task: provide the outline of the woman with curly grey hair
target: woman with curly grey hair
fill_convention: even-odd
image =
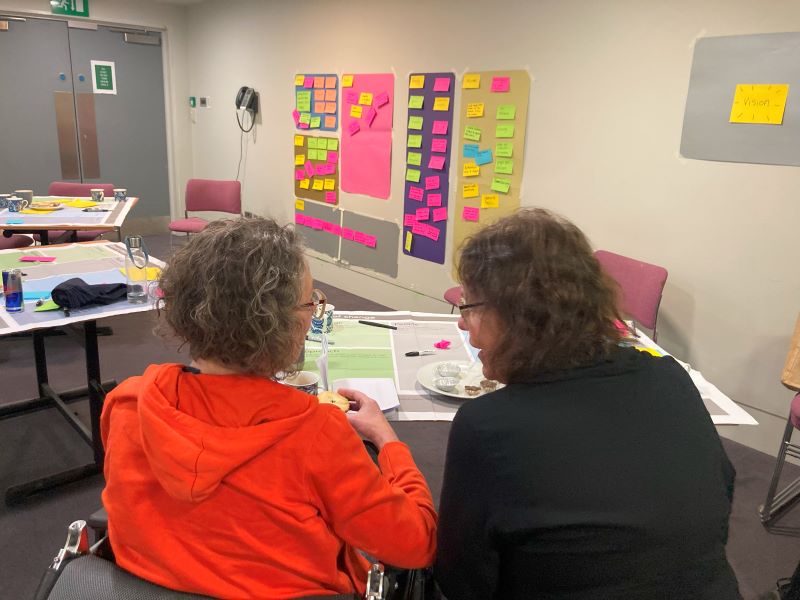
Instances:
[[[735,473],[699,395],[686,371],[671,357],[660,358],[620,345],[614,285],[603,273],[584,234],[570,221],[541,209],[519,211],[477,232],[461,249],[458,273],[463,289],[460,324],[479,351],[485,375],[508,385],[463,405],[453,421],[448,444],[441,500],[436,578],[448,600],[523,599],[654,599],[739,600],[737,581],[726,559],[725,549]]]
[[[293,229],[259,218],[214,222],[175,253],[159,284],[164,294],[161,330],[187,344],[193,363],[151,365],[142,376],[128,379],[108,394],[101,419],[102,440],[106,449],[104,504],[109,516],[109,537],[119,566],[143,578],[172,589],[224,598],[353,598],[364,593],[368,564],[358,549],[398,567],[415,568],[431,564],[435,549],[436,516],[430,492],[406,445],[399,441],[372,398],[351,390],[339,390],[351,401],[349,413],[274,380],[277,373],[293,368],[313,313],[324,311],[325,297],[314,288],[303,248]],[[378,469],[366,452],[359,434],[379,447]]]

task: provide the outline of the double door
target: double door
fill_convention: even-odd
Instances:
[[[0,180],[0,192],[32,188],[37,195],[45,195],[50,182],[58,180],[111,183],[128,189],[128,195],[140,197],[133,214],[142,217],[170,215],[161,37],[159,33],[139,33],[81,22],[75,26],[66,21],[42,18],[6,19],[0,14]],[[91,66],[93,61],[113,62],[116,83],[115,94],[94,93]]]

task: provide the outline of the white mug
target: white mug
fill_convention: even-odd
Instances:
[[[101,202],[104,198],[104,192],[102,188],[92,188],[90,191],[92,200],[96,202]]]

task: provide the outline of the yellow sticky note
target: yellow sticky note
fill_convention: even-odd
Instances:
[[[410,89],[420,89],[424,88],[425,79],[425,75],[415,75],[410,77],[409,86]]]
[[[133,280],[138,281],[144,280],[145,275],[148,281],[157,281],[161,273],[161,269],[158,267],[147,267],[146,270],[141,268],[132,267],[127,274],[128,277]],[[124,276],[126,273],[126,268],[119,268],[119,270]]]
[[[342,87],[344,88],[348,87],[352,87],[354,78],[355,77],[351,74],[346,74],[342,76],[341,83]]]
[[[363,107],[359,105],[352,105],[351,108],[350,112],[350,116],[353,118],[357,118],[357,119],[362,117]]]
[[[499,208],[499,194],[483,194],[481,197],[481,204],[480,208]]]
[[[405,251],[407,252],[411,252],[412,239],[413,239],[412,233],[410,231],[406,231],[405,241],[404,246]]]
[[[298,147],[303,147],[305,142],[305,137],[301,135],[295,135],[294,138],[294,145]]]
[[[96,203],[91,201],[79,199],[75,198],[77,199],[65,203],[64,202],[65,206],[69,206],[75,208],[85,208],[92,207],[96,206]]]
[[[322,191],[324,188],[324,181],[321,179],[314,179],[313,183],[312,184],[312,189],[316,191]]]
[[[335,179],[331,178],[326,178],[324,181],[324,189],[327,190],[335,190]]]
[[[480,89],[480,82],[481,78],[480,74],[465,74],[463,79],[462,88],[465,89]]]
[[[784,112],[789,89],[789,84],[740,84],[736,87],[729,119],[730,123],[743,123],[781,125],[783,120]]]
[[[373,97],[372,93],[362,92],[359,96],[358,104],[367,106],[371,106],[372,104]]]
[[[484,103],[468,103],[467,108],[467,117],[471,118],[484,117]]]
[[[299,155],[295,155],[295,166],[301,166],[305,164],[305,159],[306,159],[305,155],[301,154],[297,154]]]
[[[434,101],[433,110],[436,111],[445,111],[449,110],[450,97],[436,97]]]
[[[295,202],[295,209],[298,210],[303,211],[304,209],[304,200],[300,199],[296,199]]]
[[[463,177],[474,177],[480,175],[480,166],[474,163],[464,163],[463,168]]]
[[[305,189],[308,190],[310,186],[310,179],[307,178],[300,181],[299,186],[301,189]]]
[[[479,188],[478,184],[463,184],[463,198],[477,198],[479,195]]]
[[[305,76],[301,74],[299,74],[295,76],[294,85],[297,86],[303,86]]]

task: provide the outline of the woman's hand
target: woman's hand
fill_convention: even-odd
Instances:
[[[373,443],[380,451],[385,443],[398,440],[398,438],[374,399],[359,391],[345,388],[335,390],[350,401],[350,410],[346,414],[356,432],[362,437]]]

